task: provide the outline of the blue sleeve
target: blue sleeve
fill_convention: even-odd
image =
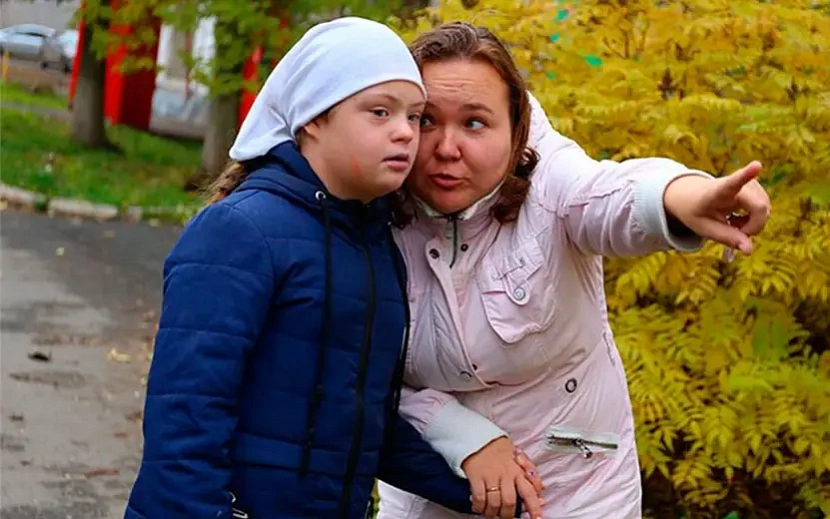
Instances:
[[[128,503],[126,518],[219,519],[232,517],[230,488],[231,468],[229,445],[237,424],[238,397],[247,357],[258,337],[268,314],[274,284],[271,254],[264,238],[243,213],[228,204],[218,204],[206,208],[187,226],[165,262],[163,302],[148,381],[143,424],[144,446],[142,463]]]
[[[396,414],[396,424],[391,444],[385,446],[384,454],[381,458],[378,479],[400,489],[427,499],[457,512],[468,514],[472,514],[469,482],[455,474],[441,455],[434,451],[413,426],[402,417]],[[523,503],[519,500],[515,517],[520,517]]]

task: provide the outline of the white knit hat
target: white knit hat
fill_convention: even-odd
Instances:
[[[262,156],[275,146],[285,141],[294,140],[298,130],[328,109],[354,94],[369,87],[393,80],[409,81],[420,87],[426,99],[426,93],[418,67],[403,40],[387,26],[370,20],[356,17],[345,17],[314,26],[286,53],[272,72],[257,96],[243,123],[229,154],[232,159],[242,161]]]

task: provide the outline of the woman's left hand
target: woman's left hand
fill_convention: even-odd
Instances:
[[[667,214],[674,217],[699,236],[739,250],[747,256],[752,250],[751,237],[761,232],[770,216],[771,205],[769,197],[757,179],[762,167],[759,161],[754,161],[730,175],[714,179],[692,174],[680,177],[670,182],[664,193],[664,206]],[[744,214],[735,214],[737,210]]]

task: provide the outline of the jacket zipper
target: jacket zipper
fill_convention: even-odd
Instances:
[[[365,227],[361,221],[361,231],[363,251],[367,263],[368,277],[368,299],[364,329],[364,334],[358,370],[356,393],[356,430],[351,443],[340,506],[340,516],[344,519],[348,519],[354,475],[359,457],[364,427],[364,393],[371,347],[372,324],[374,320],[376,301],[374,271],[371,255],[365,233]]]
[[[595,452],[602,451],[616,451],[619,446],[618,442],[587,439],[573,434],[559,434],[552,432],[547,435],[547,442],[549,447],[559,446],[575,448],[584,458],[588,459],[592,457]]]
[[[453,228],[453,232],[452,255],[449,267],[452,268],[454,265],[457,258],[459,232],[458,234],[458,220],[457,216],[452,216],[450,220]]]

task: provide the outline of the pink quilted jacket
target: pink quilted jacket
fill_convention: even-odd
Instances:
[[[532,177],[532,188],[516,222],[502,226],[488,213],[494,197],[487,197],[452,221],[421,205],[416,221],[396,236],[407,261],[413,332],[400,411],[461,475],[460,462],[493,439],[506,434],[535,461],[545,485],[545,519],[634,519],[641,516],[641,489],[632,415],[625,374],[607,319],[602,266],[603,256],[641,255],[671,247],[689,252],[702,246],[699,237],[682,239],[669,233],[662,197],[667,183],[684,174],[703,174],[668,159],[654,158],[617,162],[592,160],[577,144],[554,131],[539,103],[533,97],[531,144],[542,158]],[[438,519],[464,517],[382,483],[380,519]]]

